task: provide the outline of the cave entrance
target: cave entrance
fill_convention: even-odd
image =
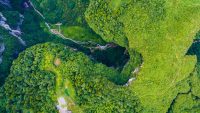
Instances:
[[[128,52],[125,48],[113,43],[109,43],[104,46],[102,46],[96,47],[97,48],[91,50],[91,55],[90,55],[93,59],[94,60],[100,63],[104,64],[109,67],[112,67],[120,71],[122,70],[125,64],[129,61],[130,57]]]

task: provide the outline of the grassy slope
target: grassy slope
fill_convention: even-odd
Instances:
[[[186,53],[192,42],[192,39],[195,35],[199,29],[200,23],[200,9],[199,2],[194,0],[180,1],[174,1],[172,0],[163,2],[163,0],[155,1],[152,0],[148,2],[142,1],[137,3],[133,3],[128,9],[122,20],[125,25],[125,31],[127,35],[129,42],[129,47],[135,49],[142,54],[144,62],[142,68],[137,77],[137,79],[131,86],[133,90],[140,98],[145,109],[144,112],[166,112],[173,99],[177,94],[180,90],[176,88],[177,83],[188,77],[192,71],[196,62],[195,56],[185,56]]]
[[[50,1],[46,0],[34,0],[32,1],[35,6],[45,17],[45,21],[52,24],[51,27],[55,29],[58,29],[58,26],[55,26],[56,23],[60,22],[64,25],[61,26],[61,31],[64,36],[68,38],[74,39],[74,40],[86,42],[90,41],[95,42],[100,44],[104,44],[105,43],[101,38],[101,37],[91,30],[87,24],[84,17],[84,13],[88,5],[89,1],[87,0],[57,0],[53,5]]]
[[[68,37],[75,40],[85,42],[91,41],[99,44],[105,44],[105,43],[101,38],[92,31],[90,30],[92,29],[88,29],[80,26],[72,26],[66,27],[68,26],[62,26],[61,29],[61,33],[66,37]]]

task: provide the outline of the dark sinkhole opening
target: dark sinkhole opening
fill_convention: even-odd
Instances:
[[[191,45],[186,54],[187,55],[196,55],[197,59],[196,68],[200,68],[200,31],[199,31],[194,38],[192,45]],[[200,73],[199,69],[195,70],[197,71],[198,75],[200,75]],[[198,76],[199,77],[200,79],[200,76]]]
[[[141,67],[142,63],[142,58],[141,54],[132,49],[127,49],[116,44],[112,43],[109,43],[104,46],[97,45],[95,48],[90,49],[90,54],[88,54],[93,61],[96,62],[101,63],[109,67],[114,69],[119,72],[119,74],[115,76],[113,80],[110,80],[113,82],[118,85],[123,85],[128,83],[130,79],[134,79],[135,80],[136,75],[139,71]]]
[[[200,31],[199,31],[194,38],[192,45],[191,45],[186,54],[187,55],[196,55],[197,57],[197,63],[200,63]]]
[[[113,43],[109,43],[104,46],[100,46],[100,45],[95,47],[91,49],[90,50],[90,55],[93,60],[99,63],[101,63],[109,67],[115,68],[116,69],[120,71],[122,70],[125,64],[129,61],[130,57],[128,52],[125,48]]]
[[[125,48],[113,43],[109,43],[105,45],[108,46],[104,49],[103,49],[99,46],[100,47],[96,47],[96,48],[91,50],[91,55],[90,55],[93,59],[94,60],[98,62],[106,65],[106,66],[114,68],[120,71],[122,70],[125,64],[129,61],[130,57],[128,52]]]

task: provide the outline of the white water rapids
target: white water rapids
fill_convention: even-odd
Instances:
[[[139,67],[135,68],[135,70],[130,74],[133,75],[137,75],[142,67],[143,67],[144,63],[144,61]],[[136,80],[136,77],[133,77],[129,78],[128,82],[123,86],[128,86]]]
[[[24,46],[26,46],[25,40],[24,42],[21,37],[20,37],[22,33],[20,27],[22,25],[24,17],[22,17],[24,16],[20,14],[19,17],[20,15],[20,20],[17,24],[17,28],[16,29],[12,29],[7,22],[7,20],[1,12],[0,13],[0,26],[2,27],[8,31],[9,31],[10,34],[18,39],[20,43]]]

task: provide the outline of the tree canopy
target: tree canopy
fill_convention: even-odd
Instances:
[[[169,113],[195,113],[200,112],[200,48],[199,44],[200,28],[200,4],[199,0],[31,0],[36,7],[24,10],[18,7],[25,17],[24,21],[21,26],[24,33],[22,37],[27,43],[29,48],[19,54],[18,58],[13,63],[11,69],[7,71],[12,61],[16,57],[12,55],[16,51],[22,51],[22,47],[17,45],[17,41],[10,36],[5,30],[0,28],[0,32],[3,37],[0,41],[5,43],[6,47],[2,57],[6,57],[0,66],[0,76],[5,76],[5,74],[9,74],[4,85],[0,89],[0,112],[29,112],[33,113],[42,112],[47,113],[56,112],[63,108],[76,113]],[[106,51],[96,50],[100,47],[107,47],[99,45],[89,48],[84,45],[71,42],[71,39],[91,44],[95,43],[103,44],[108,43],[112,46],[117,44],[123,47],[112,53],[113,47],[109,47]],[[14,28],[19,20],[18,11],[6,11],[2,13],[8,20],[9,25]],[[50,30],[58,28],[55,24],[59,22],[64,23],[61,27],[61,33],[65,36],[65,40],[58,36],[51,34]],[[129,54],[129,62],[118,61],[114,61],[124,55]],[[109,65],[115,63],[120,66],[120,71]],[[20,4],[24,2],[23,0],[15,0],[12,4]],[[38,10],[45,17],[42,19],[38,16]],[[49,23],[50,29],[47,30],[45,24]],[[103,59],[101,64],[96,62]],[[48,43],[36,44],[48,41]],[[5,10],[6,6],[0,9]],[[35,12],[34,8],[39,9]],[[70,40],[66,41],[68,36]]]
[[[47,22],[56,24],[57,22],[61,22],[67,25],[71,26],[78,25],[82,25],[82,26],[87,24],[84,17],[84,13],[89,3],[89,0],[31,0],[36,7],[44,16],[47,21]]]
[[[7,78],[4,87],[3,85],[4,93],[6,96],[6,108],[7,112],[18,112],[22,111],[37,112],[57,112],[55,106],[59,97],[64,97],[69,104],[67,106],[71,111],[79,113],[82,112],[102,112],[137,112],[141,111],[141,107],[139,101],[132,91],[127,87],[118,86],[113,83],[120,79],[120,74],[116,71],[101,64],[96,63],[92,62],[89,58],[82,53],[78,52],[74,52],[73,49],[60,44],[46,43],[34,46],[21,53],[17,59],[13,63],[10,74]]]
[[[137,95],[139,97],[144,108],[144,112],[166,112],[172,101],[175,96],[180,92],[186,89],[178,87],[178,84],[188,77],[193,70],[197,59],[193,56],[186,56],[187,51],[191,44],[192,44],[193,38],[199,30],[200,22],[200,17],[199,10],[200,12],[199,2],[195,0],[176,1],[174,0],[151,0],[147,1],[143,0],[138,0],[128,1],[124,2],[120,0],[108,0],[110,1],[102,0],[94,1],[92,0],[87,11],[86,16],[88,22],[90,26],[106,40],[111,41],[115,38],[123,39],[126,37],[128,47],[134,49],[142,55],[143,64],[141,69],[137,76],[137,80],[131,84],[131,88]],[[119,32],[124,35],[123,38],[119,37]],[[118,41],[114,40],[118,43],[124,42],[119,40]],[[120,27],[116,26],[119,25]]]

